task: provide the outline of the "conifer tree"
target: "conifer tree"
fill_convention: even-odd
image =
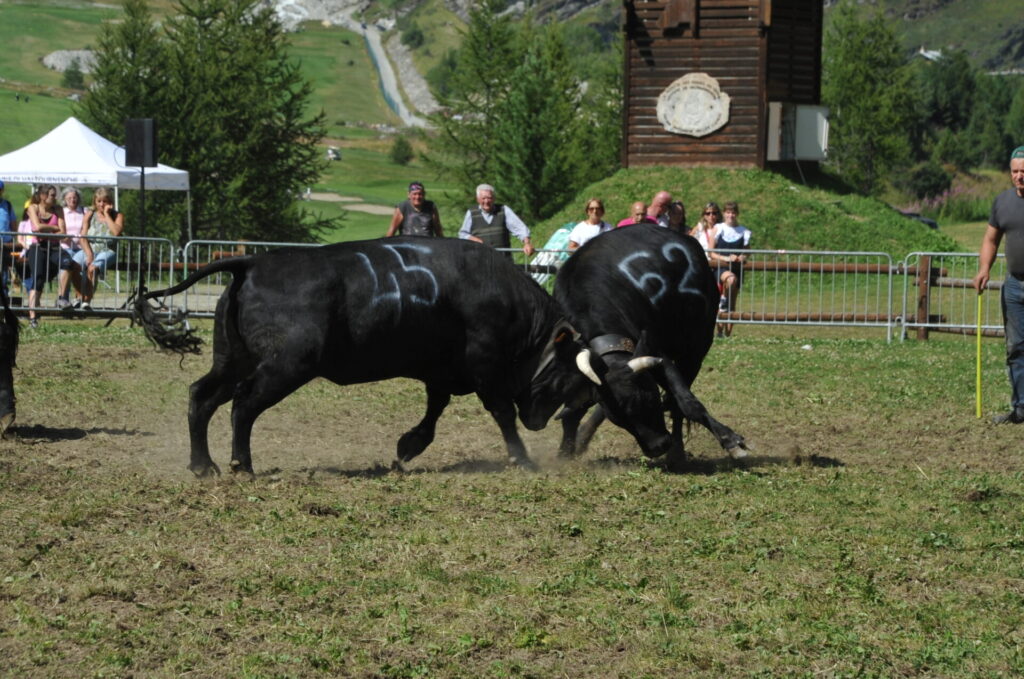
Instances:
[[[424,159],[431,165],[453,178],[463,194],[454,198],[460,202],[472,201],[475,186],[480,183],[493,183],[495,158],[500,141],[494,135],[495,122],[502,116],[504,101],[511,83],[511,75],[522,53],[519,33],[509,16],[497,15],[502,8],[500,0],[483,0],[478,7],[471,10],[455,66],[447,83],[447,93],[437,93],[441,110],[430,117],[437,132]],[[501,202],[511,201],[502,187],[498,187]]]
[[[853,4],[847,0],[834,8],[831,24],[824,34],[822,100],[830,109],[829,161],[846,181],[865,193],[877,192],[893,172],[909,163],[910,157],[907,129],[913,118],[913,96],[909,81],[909,72],[892,26],[879,12],[867,19],[862,19]]]
[[[507,15],[499,15],[503,2],[487,0],[473,10],[445,92],[437,94],[443,111],[431,117],[437,132],[424,159],[456,182],[462,192],[459,201],[472,202],[474,187],[481,182],[495,184],[500,202],[509,204],[528,222],[549,217],[586,184],[609,175],[617,166],[620,125],[618,115],[621,97],[602,79],[595,98],[588,101],[573,70],[562,31],[558,25],[537,26],[530,15],[514,23]]]
[[[258,0],[180,0],[175,12],[158,32],[142,0],[125,0],[125,21],[110,28],[100,41],[96,84],[79,107],[84,121],[109,138],[122,140],[125,118],[151,117],[157,120],[159,161],[190,171],[194,238],[304,241],[312,239],[320,225],[294,200],[304,187],[316,181],[323,163],[316,146],[324,134],[323,114],[311,117],[305,111],[312,89],[287,54],[284,30],[271,10]],[[163,223],[157,227],[166,235],[186,239],[180,207],[172,208],[178,231]]]
[[[84,89],[85,85],[84,75],[81,69],[81,65],[78,58],[73,58],[68,66],[63,73],[62,86],[71,89]]]
[[[542,219],[559,210],[575,194],[579,163],[584,161],[579,145],[580,137],[579,117],[580,99],[579,84],[571,73],[564,43],[557,25],[536,29],[527,24],[523,27],[525,51],[517,65],[511,69],[511,78],[491,134],[500,144],[494,156],[493,176],[502,196],[508,196],[518,214],[528,222]]]

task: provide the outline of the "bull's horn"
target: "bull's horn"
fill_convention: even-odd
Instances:
[[[639,373],[661,365],[663,361],[663,359],[651,356],[640,356],[632,359],[628,361],[628,365],[635,373]]]
[[[597,385],[601,386],[601,381],[599,377],[593,369],[590,362],[590,350],[584,349],[577,354],[576,361],[577,366],[581,372]]]

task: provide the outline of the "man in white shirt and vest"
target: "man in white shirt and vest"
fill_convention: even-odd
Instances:
[[[468,209],[458,234],[460,238],[472,240],[496,248],[510,248],[510,233],[523,243],[523,251],[526,256],[530,256],[535,252],[531,241],[529,228],[508,206],[494,203],[494,187],[487,184],[481,184],[476,189],[477,208]]]

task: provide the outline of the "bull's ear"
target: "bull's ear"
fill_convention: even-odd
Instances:
[[[627,365],[636,373],[639,373],[662,365],[664,359],[652,356],[639,356],[628,361]]]
[[[641,331],[640,336],[638,337],[634,351],[634,356],[639,357],[645,357],[652,353],[661,353],[651,349],[647,338],[647,329]]]

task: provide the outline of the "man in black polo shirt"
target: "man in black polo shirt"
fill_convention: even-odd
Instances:
[[[476,189],[477,207],[468,209],[459,232],[459,238],[472,240],[497,248],[511,248],[509,234],[513,235],[523,243],[523,252],[530,257],[534,252],[530,237],[530,230],[522,220],[507,206],[494,203],[494,187],[482,183]]]
[[[1010,174],[1013,187],[999,194],[993,202],[989,223],[983,239],[979,255],[979,271],[972,281],[975,288],[980,295],[989,281],[990,271],[1001,241],[1006,236],[1006,257],[1007,273],[1002,289],[1001,303],[1004,321],[1007,355],[1008,373],[1012,389],[1012,408],[1010,412],[993,417],[993,423],[1024,423],[1024,146],[1020,146],[1012,152],[1010,160]]]

